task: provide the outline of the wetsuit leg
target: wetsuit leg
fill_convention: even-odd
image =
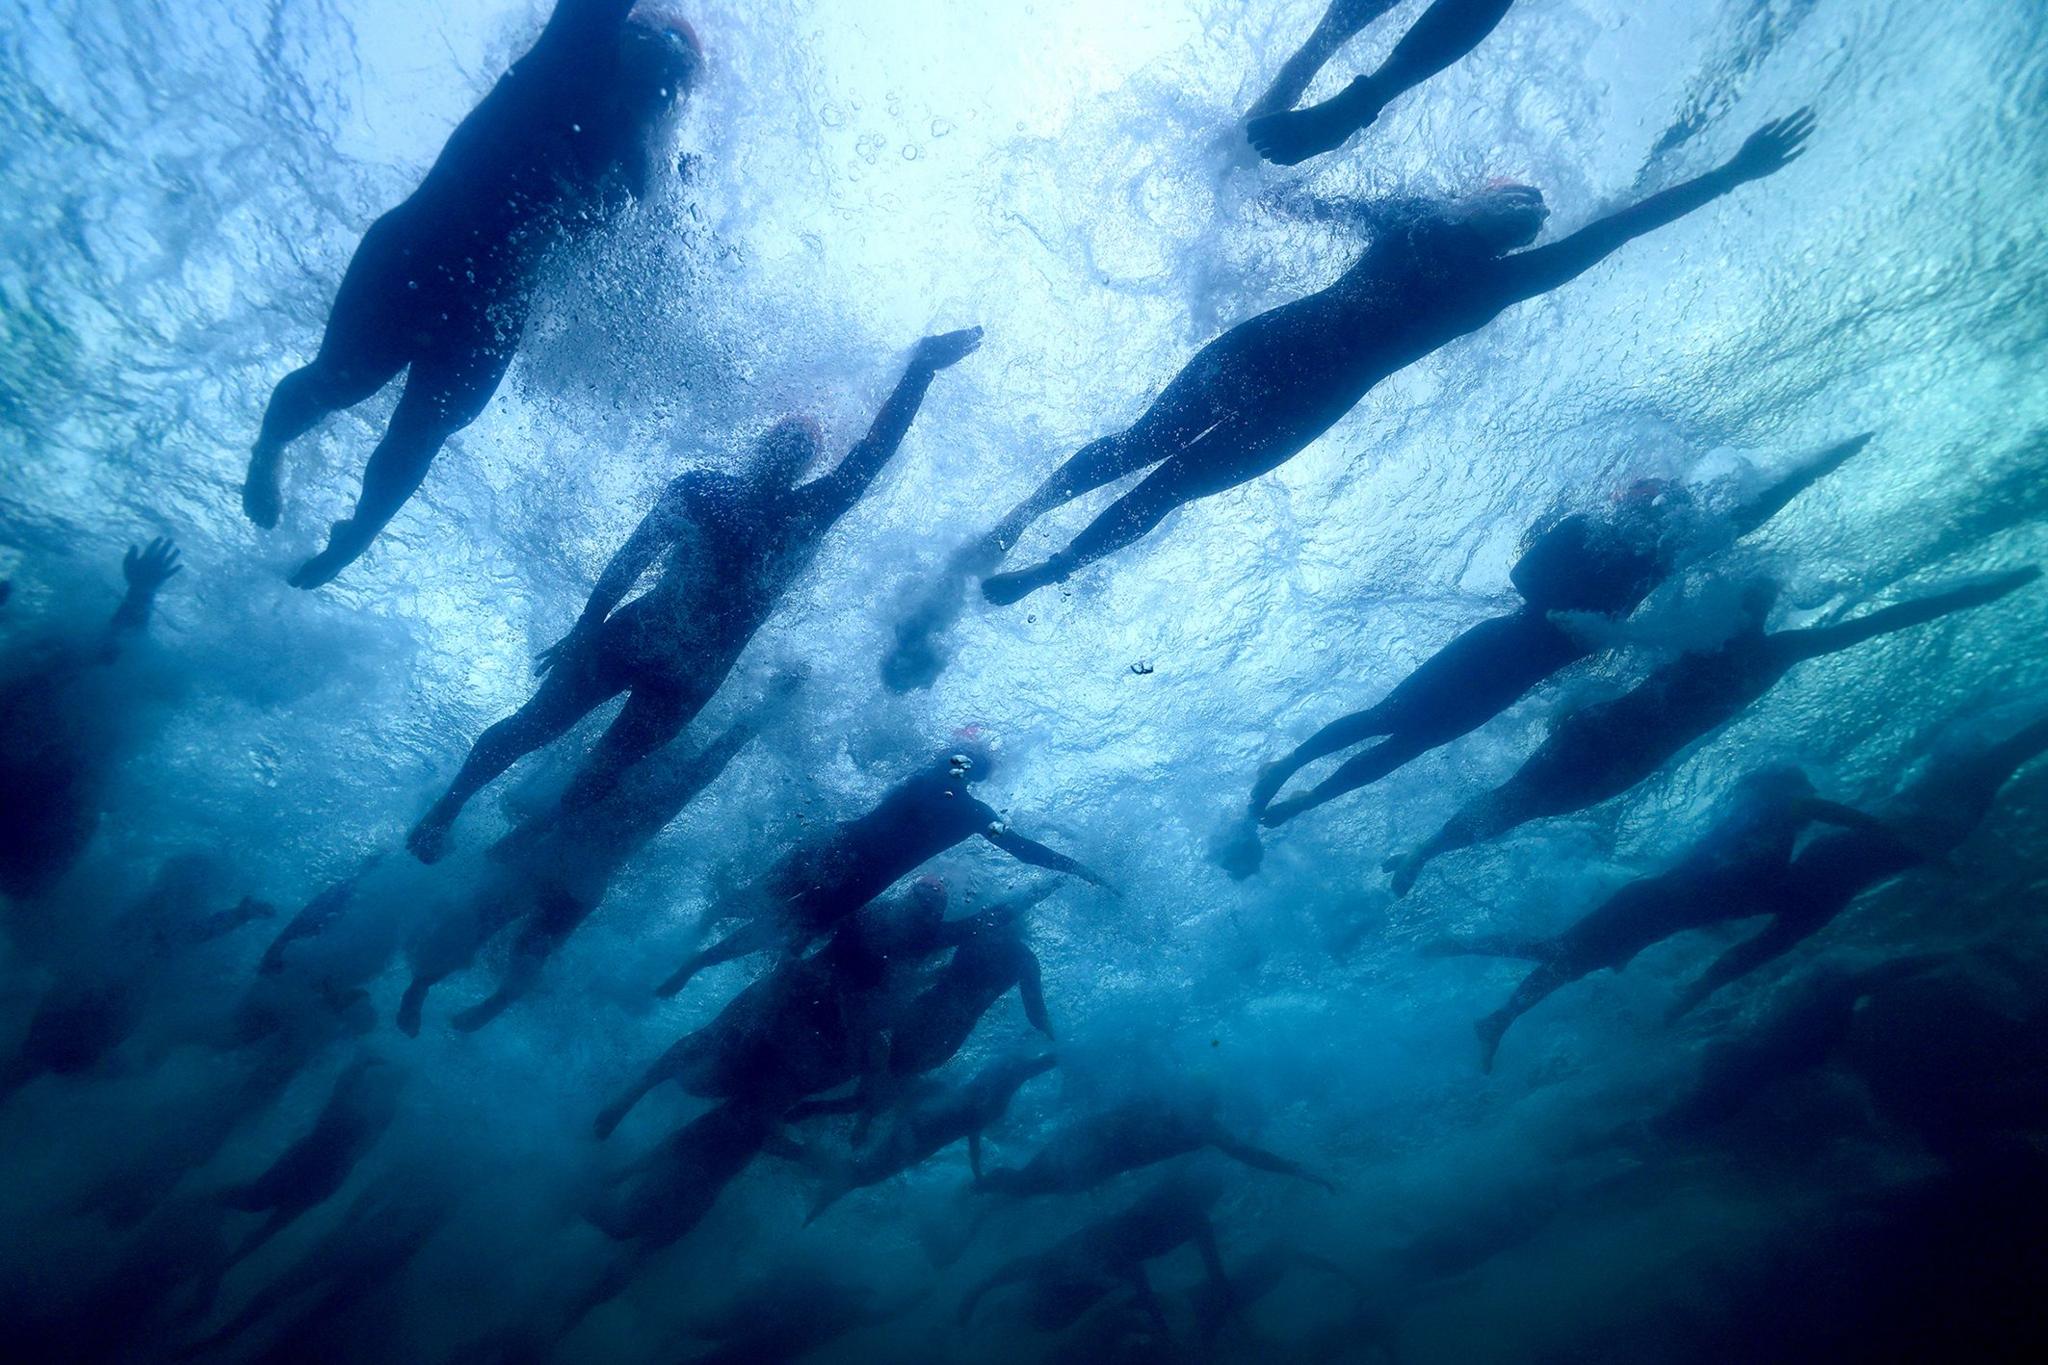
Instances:
[[[408,846],[425,862],[437,861],[444,850],[447,831],[467,801],[519,759],[561,737],[588,712],[618,694],[626,686],[626,676],[618,661],[618,649],[609,622],[590,649],[556,664],[526,706],[482,733],[447,791],[421,819],[408,836]]]
[[[1554,991],[1585,974],[1573,964],[1560,960],[1543,963],[1527,976],[1502,1008],[1480,1020],[1474,1027],[1482,1048],[1481,1064],[1484,1071],[1490,1073],[1497,1050],[1505,1033],[1514,1020],[1534,1007]]]
[[[1286,756],[1267,765],[1260,771],[1248,804],[1252,815],[1263,815],[1275,796],[1300,768],[1372,738],[1391,733],[1392,724],[1383,704],[1348,715],[1326,725]],[[1279,824],[1296,811],[1266,823]]]
[[[417,338],[415,291],[406,289],[411,228],[403,214],[388,214],[367,230],[342,280],[315,360],[283,379],[270,396],[244,490],[244,512],[260,526],[275,526],[279,513],[278,471],[283,449],[331,414],[363,402],[396,377],[411,358]]]
[[[1402,39],[1371,78],[1373,97],[1381,107],[1466,56],[1495,29],[1515,0],[1436,0]]]
[[[327,548],[300,568],[291,578],[292,585],[310,590],[331,580],[359,556],[418,488],[446,440],[475,421],[495,395],[516,350],[524,319],[522,309],[472,306],[469,315],[454,333],[435,338],[428,349],[413,361],[406,387],[384,436],[368,462],[356,507],[350,519],[335,524]]]
[[[634,764],[673,741],[702,708],[710,696],[703,686],[644,676],[633,681],[627,702],[592,750],[582,769],[564,792],[561,803],[564,812],[588,807],[613,789],[619,777]]]
[[[1392,874],[1391,887],[1397,896],[1405,896],[1425,866],[1439,856],[1477,844],[1515,827],[1530,817],[1516,814],[1512,800],[1504,799],[1513,781],[1509,785],[1472,801],[1410,855],[1389,859],[1385,867]]]
[[[1269,471],[1279,460],[1246,457],[1250,454],[1241,425],[1211,429],[1171,458],[1101,514],[1062,551],[1033,568],[989,578],[983,582],[983,595],[994,604],[1007,605],[1051,583],[1065,581],[1073,572],[1130,545],[1149,534],[1171,512],[1186,503],[1225,491]],[[1275,443],[1260,442],[1255,449],[1262,455]]]
[[[1342,46],[1374,20],[1393,7],[1397,0],[1334,0],[1306,42],[1288,59],[1267,91],[1247,110],[1246,119],[1290,110],[1298,103],[1315,77]]]
[[[1272,805],[1261,814],[1261,823],[1273,827],[1346,794],[1377,782],[1431,747],[1427,740],[1411,735],[1393,735],[1344,763],[1329,777],[1306,793]]]

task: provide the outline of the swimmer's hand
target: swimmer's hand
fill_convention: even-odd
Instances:
[[[1808,106],[1765,125],[1749,138],[1725,168],[1738,179],[1745,181],[1758,180],[1779,171],[1803,154],[1807,140],[1818,122]]]
[[[146,549],[129,548],[124,558],[123,571],[132,593],[145,596],[154,595],[172,576],[181,571],[179,551],[169,539],[160,537],[151,541]]]
[[[582,645],[584,638],[584,629],[579,625],[554,644],[536,654],[533,669],[535,676],[543,676]]]
[[[950,367],[978,349],[983,337],[983,330],[978,326],[924,338],[918,345],[912,359],[912,366],[934,372]]]

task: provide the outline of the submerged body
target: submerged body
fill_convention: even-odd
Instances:
[[[1092,1189],[1115,1176],[1210,1147],[1251,1168],[1304,1180],[1334,1192],[1335,1186],[1292,1161],[1242,1141],[1227,1131],[1202,1099],[1163,1100],[1149,1097],[1124,1104],[1071,1124],[1055,1134],[1027,1164],[1020,1168],[995,1168],[982,1173],[974,1187],[979,1192],[1012,1197],[1078,1193]]]
[[[1522,609],[1470,627],[1414,671],[1377,705],[1334,722],[1260,773],[1248,803],[1247,816],[1271,828],[1381,779],[1424,752],[1467,734],[1498,715],[1540,683],[1593,652],[1594,647],[1559,624],[1557,612],[1625,619],[1678,567],[1703,551],[1739,538],[1761,527],[1800,492],[1865,447],[1871,436],[1864,435],[1829,448],[1717,518],[1695,519],[1679,490],[1651,482],[1637,487],[1615,517],[1599,521],[1583,515],[1570,516],[1538,537],[1510,571],[1510,581],[1526,602]],[[1369,739],[1379,740],[1306,793],[1275,801],[1282,788],[1302,767]],[[1233,875],[1248,875],[1260,862],[1256,836],[1245,830],[1218,858]]]
[[[766,434],[751,475],[732,478],[694,471],[676,478],[607,566],[570,635],[543,653],[537,665],[545,679],[528,704],[481,735],[448,789],[412,829],[407,843],[424,862],[441,857],[449,828],[467,801],[518,759],[558,739],[588,712],[625,692],[629,698],[561,799],[568,813],[606,796],[626,768],[672,741],[711,699],[788,588],[807,570],[828,531],[861,499],[902,443],[935,375],[976,350],[982,333],[976,328],[925,338],[865,436],[831,472],[800,485],[795,482],[818,451],[817,431],[803,420],[785,420]],[[620,605],[646,570],[662,559],[657,582],[644,594]]]
[[[746,899],[747,923],[692,956],[657,989],[663,996],[676,994],[703,968],[760,951],[797,951],[855,912],[896,881],[952,847],[977,836],[1020,861],[1106,887],[1104,880],[1076,861],[1011,831],[994,809],[971,794],[969,784],[987,778],[994,764],[989,750],[969,744],[892,787],[871,810],[796,848],[773,867]]]
[[[1895,605],[1835,625],[1767,632],[1763,624],[1776,595],[1775,584],[1752,584],[1744,601],[1745,621],[1731,638],[1714,649],[1685,654],[1621,697],[1567,715],[1506,784],[1467,805],[1409,856],[1388,861],[1396,895],[1406,894],[1423,868],[1436,857],[1499,836],[1531,820],[1579,811],[1624,793],[1649,777],[1694,741],[1726,724],[1760,698],[1797,664],[1956,612],[1994,602],[2039,577],[2039,569],[2029,568],[1990,577],[1979,583]]]
[[[281,380],[268,404],[243,489],[243,511],[260,527],[278,524],[282,451],[334,412],[358,405],[406,370],[406,387],[366,470],[353,516],[335,524],[327,548],[293,573],[292,584],[309,589],[330,581],[359,556],[420,485],[444,442],[480,416],[499,386],[521,341],[539,274],[563,244],[608,222],[628,199],[646,194],[653,183],[656,130],[696,80],[703,56],[687,26],[628,21],[636,0],[559,0],[542,35],[455,130],[416,191],[368,228],[343,277],[315,360]]]
[[[941,581],[898,628],[895,654],[883,670],[897,688],[928,684],[937,673],[930,639],[956,616],[964,579],[994,570],[1029,526],[1057,507],[1142,470],[1152,471],[1050,559],[1032,568],[985,577],[981,592],[992,604],[1007,605],[1147,536],[1172,510],[1267,474],[1323,435],[1384,379],[1461,336],[1477,331],[1512,306],[1567,283],[1630,241],[1777,170],[1798,155],[1813,121],[1803,112],[1759,130],[1727,165],[1608,217],[1554,244],[1527,250],[1549,214],[1540,193],[1523,185],[1490,192],[1406,229],[1384,231],[1338,281],[1324,290],[1254,317],[1203,347],[1133,426],[1078,451],[987,533],[955,556]]]

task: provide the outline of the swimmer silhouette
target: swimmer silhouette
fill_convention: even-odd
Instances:
[[[1985,819],[2003,788],[2021,768],[2048,751],[2048,715],[2036,714],[2034,719],[1996,740],[1979,735],[1942,746],[1929,758],[1920,773],[1878,810],[1882,830],[1850,828],[1815,839],[1798,853],[1785,878],[1752,904],[1752,913],[1773,916],[1767,927],[1730,949],[1682,991],[1666,1016],[1674,1021],[1728,985],[1770,963],[1822,930],[1865,891],[1915,868],[1938,864],[1961,846]]]
[[[1144,537],[1178,506],[1228,490],[1274,470],[1325,433],[1381,381],[1450,342],[1479,330],[1505,310],[1571,281],[1635,238],[1665,226],[1745,184],[1777,172],[1801,155],[1815,120],[1803,110],[1762,127],[1724,166],[1607,216],[1556,243],[1525,250],[1549,215],[1540,192],[1524,185],[1491,188],[1382,230],[1356,262],[1328,288],[1239,324],[1199,352],[1132,427],[1084,446],[985,535],[955,553],[939,579],[898,625],[895,649],[882,672],[896,690],[928,684],[939,669],[932,638],[957,617],[966,579],[995,569],[1026,529],[1048,512],[1119,479],[1152,467],[1152,472],[1097,517],[1063,550],[1036,566],[984,579],[982,594],[995,605],[1011,604]]]
[[[1464,57],[1487,37],[1512,6],[1514,0],[1435,0],[1375,72],[1355,78],[1338,96],[1305,109],[1294,108],[1319,70],[1348,40],[1395,6],[1398,0],[1335,0],[1304,46],[1289,59],[1273,83],[1248,112],[1246,130],[1250,142],[1265,159],[1290,166],[1336,148],[1375,121],[1383,109],[1401,95]]]
[[[694,954],[657,989],[662,996],[674,995],[705,967],[766,950],[798,951],[926,861],[977,835],[1018,861],[1075,877],[1117,895],[1102,877],[1069,857],[1014,832],[993,809],[967,791],[970,784],[989,778],[995,762],[991,747],[969,741],[893,786],[868,813],[841,823],[786,855],[768,872],[740,910],[747,922]]]
[[[1649,777],[1691,742],[1729,722],[1799,663],[2002,598],[2040,576],[2040,569],[2029,567],[1874,611],[1838,624],[1768,632],[1763,627],[1778,590],[1769,580],[1754,580],[1744,589],[1744,622],[1730,639],[1714,649],[1685,654],[1621,697],[1568,714],[1506,784],[1468,804],[1412,854],[1388,861],[1396,895],[1405,895],[1424,866],[1438,856],[1503,834],[1531,820],[1579,811],[1623,793]]]
[[[1436,954],[1472,954],[1521,958],[1538,964],[1505,1005],[1475,1025],[1482,1047],[1481,1068],[1490,1072],[1500,1041],[1513,1022],[1561,987],[1601,969],[1621,971],[1645,948],[1686,931],[1753,916],[1788,874],[1796,842],[1804,829],[1815,823],[1867,830],[1880,842],[1889,837],[1878,821],[1852,808],[1819,798],[1802,770],[1788,767],[1764,769],[1743,779],[1720,819],[1667,870],[1629,883],[1567,929],[1550,936],[1483,935],[1447,940],[1432,947]]]
[[[423,862],[440,858],[449,827],[469,798],[520,758],[557,739],[591,710],[625,691],[629,699],[561,800],[563,810],[575,810],[605,795],[623,769],[672,740],[710,699],[785,590],[806,570],[827,532],[860,500],[901,444],[936,374],[965,358],[981,344],[979,327],[924,338],[914,350],[906,372],[863,438],[831,472],[800,485],[796,481],[818,452],[819,434],[806,419],[783,419],[762,438],[752,470],[740,478],[693,471],[675,479],[605,569],[571,633],[541,654],[535,668],[545,679],[528,705],[481,735],[448,790],[413,828],[407,843]],[[619,606],[647,568],[665,554],[660,577],[647,593]]]
[[[1867,433],[1824,450],[1720,516],[1699,516],[1683,488],[1652,479],[1631,487],[1612,518],[1571,515],[1538,537],[1510,571],[1510,580],[1525,599],[1522,609],[1474,625],[1430,658],[1375,706],[1334,721],[1260,773],[1248,803],[1247,816],[1270,828],[1379,780],[1422,753],[1462,736],[1498,715],[1539,683],[1594,651],[1553,620],[1556,611],[1623,619],[1679,566],[1760,528],[1799,493],[1864,448],[1872,437]],[[1275,802],[1284,784],[1304,766],[1372,738],[1380,740],[1308,792]],[[1238,877],[1256,870],[1261,852],[1255,834],[1245,830],[1219,850],[1218,861]]]
[[[6,659],[0,685],[0,892],[27,901],[53,888],[83,852],[98,826],[102,793],[117,751],[118,712],[127,709],[123,699],[85,683],[119,656],[130,642],[146,633],[157,592],[182,569],[176,546],[160,537],[141,550],[130,546],[122,562],[128,590],[102,634],[88,641],[62,644],[24,659]]]
[[[404,392],[368,465],[353,516],[335,524],[327,547],[290,576],[293,586],[310,589],[327,583],[355,560],[417,489],[444,442],[476,419],[494,395],[521,340],[533,290],[543,266],[563,242],[592,232],[653,186],[658,128],[696,82],[704,60],[694,34],[678,20],[628,19],[635,0],[560,0],[539,39],[459,125],[413,195],[368,228],[345,274],[314,361],[283,379],[270,399],[243,488],[243,510],[258,527],[275,527],[280,513],[280,461],[285,448],[331,414],[365,401],[409,366]]]

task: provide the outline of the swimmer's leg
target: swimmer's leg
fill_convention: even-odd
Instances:
[[[1500,1009],[1478,1021],[1474,1028],[1480,1042],[1482,1071],[1490,1073],[1499,1046],[1505,1033],[1514,1020],[1533,1008],[1550,994],[1584,974],[1563,961],[1550,961],[1541,965],[1523,980],[1507,1003]]]
[[[416,300],[406,288],[406,227],[403,219],[387,215],[366,232],[342,280],[315,360],[280,381],[270,397],[242,493],[245,514],[260,527],[275,527],[280,510],[279,469],[283,449],[331,414],[363,402],[392,380],[408,364]]]
[[[1063,550],[1033,568],[984,579],[983,594],[992,604],[1007,605],[1049,584],[1066,581],[1075,571],[1130,545],[1149,534],[1171,512],[1185,503],[1232,488],[1270,469],[1272,463],[1228,458],[1245,452],[1220,430],[1203,436],[1199,445],[1175,456],[1102,513]],[[1211,440],[1219,446],[1205,449]]]
[[[709,695],[703,687],[679,686],[664,680],[644,679],[634,682],[626,704],[595,745],[582,768],[563,793],[560,804],[563,811],[573,811],[590,806],[613,789],[619,776],[633,765],[673,741],[702,708]]]
[[[594,1122],[594,1132],[600,1140],[608,1138],[618,1125],[637,1104],[656,1088],[677,1076],[695,1049],[693,1035],[677,1042],[643,1072],[641,1076],[627,1091],[601,1111]]]
[[[657,988],[657,996],[670,997],[681,991],[695,975],[707,967],[754,953],[784,946],[788,936],[771,916],[764,914],[730,933],[724,938],[692,954],[681,967]]]
[[[584,657],[564,660],[549,672],[531,700],[511,716],[489,727],[478,739],[445,794],[422,817],[407,837],[408,846],[424,863],[438,860],[445,850],[447,832],[467,801],[522,757],[560,738],[583,716],[623,690],[624,681],[608,657],[607,643],[601,635]]]
[[[479,417],[498,389],[516,348],[516,332],[509,340],[492,336],[484,323],[485,335],[444,344],[437,352],[414,360],[404,391],[385,434],[368,462],[355,510],[350,518],[334,525],[328,546],[291,576],[291,585],[307,590],[328,583],[359,556],[416,491],[445,442]]]
[[[1248,804],[1250,814],[1263,816],[1273,799],[1297,771],[1313,762],[1373,738],[1391,733],[1392,725],[1382,704],[1344,717],[1326,725],[1287,755],[1264,766],[1255,782]],[[1266,822],[1270,824],[1281,823],[1297,811]]]
[[[1394,6],[1397,0],[1335,0],[1304,44],[1285,62],[1268,90],[1246,111],[1249,119],[1293,109],[1324,65],[1355,35]]]
[[[1372,123],[1392,100],[1467,55],[1495,28],[1514,0],[1436,0],[1404,37],[1377,71],[1356,79],[1336,97],[1306,109],[1265,114],[1248,122],[1247,134],[1262,156],[1281,164],[1295,164],[1339,146]]]
[[[1499,792],[1481,797],[1469,804],[1408,856],[1389,859],[1383,866],[1391,874],[1391,886],[1396,896],[1405,896],[1425,866],[1439,856],[1468,847],[1504,832],[1522,822],[1503,809]]]

